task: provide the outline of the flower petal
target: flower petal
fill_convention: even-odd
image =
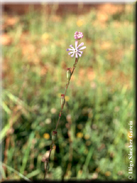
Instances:
[[[71,56],[72,58],[74,56],[74,52]]]
[[[74,53],[75,52],[69,52],[68,54],[70,55]]]
[[[76,49],[72,48],[68,48],[67,51],[72,51],[70,50],[74,51]]]
[[[78,41],[75,41],[75,49],[77,49]]]
[[[70,47],[74,49],[73,45],[70,45]]]
[[[86,48],[86,46],[83,47],[78,50],[82,50]]]
[[[71,55],[69,56],[74,57],[74,52],[69,52],[68,55]]]
[[[79,53],[77,54],[81,57],[83,55]]]
[[[77,48],[78,48],[84,45],[83,41],[82,43],[79,44]]]
[[[78,52],[76,52],[76,54],[75,58],[78,58]]]
[[[77,52],[83,54],[83,51],[79,51]]]

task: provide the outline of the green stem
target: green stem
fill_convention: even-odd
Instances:
[[[74,63],[70,78],[69,79],[67,84],[66,85],[64,96],[64,99],[69,85],[70,81],[75,69],[78,62],[78,58],[75,58],[75,63]],[[45,174],[44,177],[46,180],[46,176],[48,171],[47,167],[48,167],[50,157],[52,149],[51,147],[50,151],[48,158],[46,160]],[[64,106],[64,103],[61,107],[61,110],[59,114],[58,120],[56,126],[55,131],[57,131],[57,128],[59,124],[61,116]],[[53,141],[52,140],[51,146],[55,143]]]

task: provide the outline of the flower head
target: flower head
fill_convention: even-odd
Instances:
[[[49,139],[50,137],[51,136],[47,133],[44,133],[43,137],[46,139]]]
[[[83,37],[83,33],[81,32],[76,31],[74,35],[74,39],[77,40],[81,39]]]
[[[76,58],[78,58],[78,56],[81,57],[83,53],[83,51],[80,51],[86,48],[86,46],[84,46],[83,45],[85,44],[83,42],[78,45],[78,41],[75,41],[75,48],[71,45],[69,46],[71,47],[66,50],[71,52],[67,53],[72,56],[70,57],[73,57],[75,55]],[[82,48],[81,46],[83,46]]]

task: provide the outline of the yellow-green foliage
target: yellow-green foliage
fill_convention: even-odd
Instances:
[[[107,15],[106,20],[100,19],[98,10],[91,9],[91,11],[82,15],[68,14],[61,17],[55,14],[48,14],[33,11],[25,15],[17,16],[18,20],[12,27],[7,27],[7,34],[12,39],[10,44],[2,47],[3,53],[3,104],[3,128],[1,137],[3,142],[3,162],[14,170],[7,167],[3,173],[3,179],[9,180],[22,178],[15,170],[22,174],[29,179],[43,179],[44,175],[44,165],[41,160],[43,156],[50,147],[51,141],[51,133],[55,128],[61,106],[60,103],[60,94],[64,92],[67,81],[66,74],[67,67],[71,68],[74,63],[74,58],[70,58],[66,50],[70,44],[74,45],[74,31],[82,31],[84,36],[81,41],[85,43],[86,48],[78,63],[75,71],[72,77],[66,96],[66,105],[64,109],[58,129],[58,138],[50,159],[50,172],[47,177],[52,180],[69,179],[85,179],[114,180],[128,180],[127,176],[129,163],[128,156],[129,150],[128,145],[129,141],[128,136],[129,129],[128,124],[129,121],[135,121],[134,107],[134,36],[134,6],[131,4],[126,6],[125,12]],[[5,20],[10,16],[5,14]]]

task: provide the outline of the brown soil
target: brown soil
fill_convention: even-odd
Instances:
[[[36,4],[19,4],[13,3],[15,4],[3,4],[3,12],[5,12],[9,14],[22,14],[26,13],[32,9],[34,9],[38,11],[42,11],[43,10],[46,14],[47,12],[50,14],[54,12],[55,13],[61,16],[68,13],[79,14],[87,13],[92,9],[97,9],[99,12],[99,14],[102,14],[102,18],[103,20],[106,19],[106,14],[112,14],[110,15],[117,13],[119,10],[119,12],[123,12],[125,8],[125,4],[121,4],[105,3],[102,4],[98,3],[99,4],[91,3],[86,3],[70,4],[64,3],[66,4],[55,4],[51,3],[46,5]]]

